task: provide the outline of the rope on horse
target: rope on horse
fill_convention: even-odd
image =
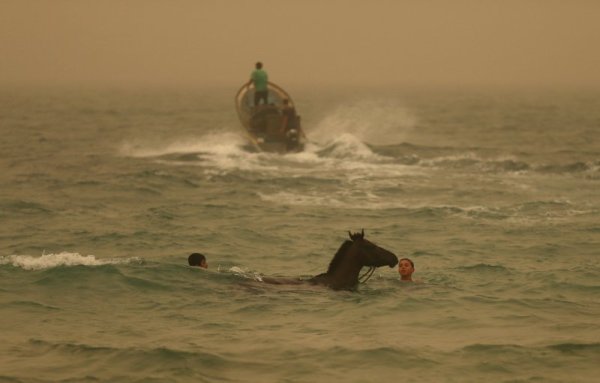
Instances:
[[[376,268],[377,267],[371,266],[366,272],[361,275],[360,275],[358,279],[360,283],[364,283],[363,284],[367,282],[373,274]]]

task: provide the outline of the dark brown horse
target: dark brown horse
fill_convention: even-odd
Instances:
[[[366,275],[367,280],[373,272],[375,268],[382,266],[394,267],[398,263],[398,259],[395,254],[385,249],[378,246],[364,238],[364,229],[359,233],[349,233],[350,240],[346,240],[340,247],[331,261],[327,272],[318,275],[308,280],[308,282],[318,285],[324,285],[335,290],[351,290],[356,289],[359,283],[359,279]],[[371,268],[359,278],[360,271],[364,267]]]
[[[360,282],[365,282],[372,274],[377,267],[386,266],[393,267],[398,264],[398,259],[395,254],[374,244],[364,238],[364,229],[360,233],[349,233],[350,240],[344,241],[331,261],[327,272],[318,275],[307,280],[270,277],[263,277],[259,280],[266,283],[281,285],[297,285],[307,283],[326,286],[335,290],[355,290]],[[359,276],[360,272],[363,267],[369,267],[368,271]]]

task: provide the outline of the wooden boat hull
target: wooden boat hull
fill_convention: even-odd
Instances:
[[[300,117],[296,114],[292,120],[285,117],[282,111],[283,100],[287,99],[289,107],[296,109],[290,95],[280,87],[273,83],[268,82],[268,103],[254,106],[254,89],[253,85],[244,84],[236,94],[235,101],[236,110],[245,134],[254,147],[260,151],[275,153],[286,153],[303,151],[306,139],[300,124]]]

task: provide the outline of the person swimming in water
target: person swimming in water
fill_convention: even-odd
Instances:
[[[200,253],[192,253],[188,258],[188,262],[190,266],[195,266],[206,269],[208,268],[208,264],[206,258],[206,256]]]
[[[401,281],[406,282],[413,282],[412,275],[414,273],[415,269],[413,261],[408,258],[403,258],[399,260],[398,267],[398,271],[401,277]]]

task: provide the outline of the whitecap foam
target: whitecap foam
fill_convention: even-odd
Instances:
[[[28,270],[39,270],[48,269],[61,266],[76,266],[80,265],[87,266],[100,266],[110,264],[125,264],[133,262],[140,262],[141,260],[137,257],[121,259],[120,258],[104,259],[98,259],[93,255],[82,255],[78,253],[61,252],[57,254],[44,254],[41,256],[18,255],[0,256],[0,265],[10,265]]]
[[[172,154],[203,153],[210,153],[224,155],[239,154],[243,151],[242,147],[246,143],[241,135],[230,132],[213,132],[197,137],[180,137],[168,142],[164,142],[157,143],[142,138],[123,142],[118,149],[119,154],[125,156],[138,158],[162,156]]]
[[[247,271],[237,266],[232,266],[228,271],[236,275],[243,277],[243,278],[250,279],[261,282],[263,281],[261,275],[255,272]],[[219,266],[219,270],[220,272],[220,268]]]
[[[342,208],[345,204],[341,200],[329,196],[319,195],[311,195],[286,192],[277,192],[272,194],[258,193],[260,199],[267,202],[283,205],[304,206],[324,206]]]
[[[406,201],[403,197],[393,198],[388,197],[384,198],[377,195],[367,190],[362,190],[354,189],[350,191],[340,191],[332,195],[324,195],[315,192],[304,194],[282,191],[271,193],[257,193],[260,199],[271,204],[287,206],[296,206],[319,207],[353,209],[376,210],[401,209],[418,209],[412,204]]]
[[[318,149],[318,152],[325,157],[343,159],[366,159],[379,160],[385,158],[372,152],[370,148],[356,136],[350,133],[343,133],[328,142],[326,146]]]

